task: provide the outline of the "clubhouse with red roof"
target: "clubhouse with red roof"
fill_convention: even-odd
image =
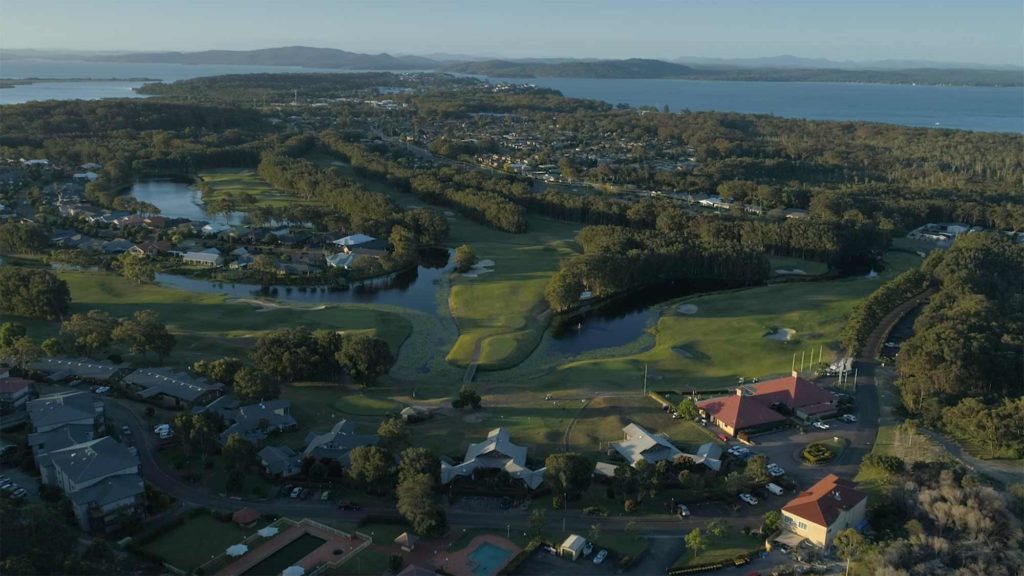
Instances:
[[[726,433],[734,436],[742,432],[751,433],[780,427],[791,415],[806,421],[833,415],[836,409],[834,396],[814,383],[799,376],[794,372],[791,376],[779,378],[759,383],[740,386],[733,395],[711,398],[697,403],[700,411]]]

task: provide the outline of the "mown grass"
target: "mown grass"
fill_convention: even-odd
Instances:
[[[763,548],[764,543],[761,537],[753,535],[749,536],[738,533],[736,534],[726,534],[717,538],[705,534],[706,548],[695,556],[691,550],[686,550],[676,561],[671,568],[679,568],[732,560],[737,557]]]
[[[172,355],[163,362],[175,366],[187,366],[199,359],[215,359],[222,356],[246,357],[260,335],[270,330],[300,326],[376,335],[386,340],[396,352],[410,335],[411,327],[409,321],[399,314],[360,305],[329,306],[321,309],[303,308],[282,308],[264,311],[250,304],[231,303],[223,295],[194,293],[150,284],[137,284],[115,275],[103,272],[59,272],[58,276],[67,282],[72,296],[71,313],[80,313],[95,309],[103,310],[117,317],[127,317],[140,310],[155,310],[178,340]],[[29,326],[33,337],[47,337],[56,335],[60,329],[58,323],[24,319],[17,319]],[[151,355],[148,360],[155,363],[156,357]]]
[[[735,384],[738,378],[765,377],[789,373],[795,353],[798,364],[802,351],[809,360],[812,349],[816,355],[820,349],[826,362],[841,354],[839,337],[847,315],[856,302],[876,289],[883,281],[921,261],[918,257],[906,253],[889,252],[887,271],[875,278],[855,277],[832,281],[787,283],[693,297],[666,304],[655,328],[655,344],[650,349],[635,353],[609,357],[588,356],[559,366],[544,379],[553,387],[570,389],[582,386],[610,389],[642,385],[645,364],[649,369],[651,387],[684,391],[720,388]],[[789,328],[797,331],[792,341],[786,342],[763,337],[771,328]],[[690,315],[678,313],[677,306],[682,303],[694,305],[698,311]]]
[[[220,200],[229,195],[233,196],[240,202],[239,209],[245,210],[261,206],[280,206],[311,203],[292,194],[280,191],[274,188],[262,179],[253,169],[235,168],[205,170],[198,174],[199,179],[207,186],[204,190],[204,202],[209,203],[213,200]],[[254,201],[250,203],[241,201],[246,195],[251,196]]]
[[[233,523],[220,521],[206,514],[202,514],[186,520],[183,524],[163,534],[143,547],[147,552],[157,555],[173,566],[189,573],[214,557],[223,553],[229,546],[240,543],[250,532],[237,526]]]

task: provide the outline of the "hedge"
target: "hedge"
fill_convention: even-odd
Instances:
[[[540,538],[533,538],[527,545],[498,572],[498,575],[503,576],[509,575],[515,571],[540,545],[546,543]]]

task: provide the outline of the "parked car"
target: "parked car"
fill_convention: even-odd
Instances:
[[[728,442],[730,438],[729,437],[729,436],[723,433],[719,433],[721,434],[718,434],[718,438],[724,442]]]
[[[680,419],[681,417],[681,416],[677,411],[673,411],[671,414],[672,419]]]
[[[126,425],[125,425],[121,427],[121,432],[123,436],[131,436],[132,432],[130,427]]]
[[[323,501],[329,500],[330,496],[330,492],[329,490],[325,490],[321,493],[320,498],[320,500]]]
[[[677,515],[681,517],[686,517],[691,515],[690,511],[687,506],[682,504],[677,504]]]
[[[772,483],[768,483],[765,487],[770,493],[777,495],[781,495],[784,493],[784,489],[780,486],[776,484]]]
[[[587,542],[584,547],[582,551],[583,558],[584,557],[586,557],[590,555],[593,551],[593,543],[589,542]]]
[[[285,497],[289,496],[291,492],[294,488],[294,486],[290,484],[285,484],[287,485],[282,486],[279,492],[279,496]]]
[[[110,391],[110,387],[106,386],[99,386],[93,391],[97,394],[105,394],[109,392]]]
[[[300,487],[294,487],[289,497],[293,499],[299,497],[302,492],[303,489]]]
[[[787,554],[791,551],[791,549],[787,544],[783,543],[779,543],[779,549],[782,553]]]
[[[68,385],[74,387],[78,386],[82,384],[82,380],[78,379],[69,382]]]
[[[785,471],[782,467],[775,463],[771,463],[766,466],[767,471],[769,475],[775,478],[785,475]]]
[[[752,506],[758,504],[758,500],[752,495],[748,493],[743,493],[738,496],[741,500]]]
[[[160,424],[155,426],[153,430],[155,434],[159,435],[159,434],[168,432],[172,429],[170,424]]]
[[[28,492],[23,488],[18,488],[12,495],[13,497],[17,499],[21,499],[26,497]]]
[[[600,564],[604,561],[608,554],[607,550],[601,549],[597,554],[593,560],[593,564]]]
[[[827,424],[822,421],[819,420],[812,423],[812,426],[821,430],[826,430],[830,429],[830,425]]]
[[[844,422],[851,423],[855,423],[857,422],[857,418],[855,415],[851,414],[846,414],[841,417],[841,418]]]

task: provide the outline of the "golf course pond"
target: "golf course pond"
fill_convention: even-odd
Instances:
[[[176,179],[155,179],[135,182],[128,193],[137,200],[157,206],[161,215],[171,218],[185,218],[196,221],[206,221],[224,224],[242,224],[245,216],[242,212],[214,213],[207,212],[203,204],[201,191],[189,181]]]

